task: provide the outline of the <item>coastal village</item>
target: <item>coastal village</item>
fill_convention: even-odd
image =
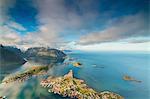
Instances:
[[[75,78],[71,69],[69,72],[70,73],[63,75],[65,76],[54,77],[50,75],[47,75],[47,71],[49,70],[49,65],[44,65],[42,66],[33,66],[27,69],[26,71],[17,73],[14,75],[6,76],[2,81],[2,83],[9,84],[7,83],[16,82],[14,81],[22,82],[30,78],[32,78],[32,76],[45,75],[50,76],[46,79],[43,79],[40,83],[41,87],[48,89],[48,92],[60,95],[60,96],[65,97],[81,99],[123,99],[125,98],[119,95],[119,94],[108,91],[97,92],[97,91],[91,88],[86,84],[84,80]],[[63,52],[56,50],[53,49],[49,50],[45,48],[33,48],[31,49],[30,49],[26,52],[27,56],[27,61],[33,59],[32,57],[35,57],[33,58],[38,59],[44,56],[48,57],[50,59],[60,59],[60,58],[64,59],[64,57],[67,61],[66,56]],[[68,61],[63,63],[65,64],[64,65],[68,66],[69,64],[76,68],[79,68],[83,66],[83,63],[80,62],[72,58],[68,57]],[[140,83],[141,81],[135,79],[127,75],[122,76],[122,80],[128,81],[132,81]],[[93,68],[97,68],[99,67],[95,64],[91,66],[95,67]],[[2,96],[4,97],[0,97],[0,99],[5,99],[6,96]],[[101,67],[99,68],[103,68],[105,67]],[[48,51],[49,53],[46,52]]]
[[[149,78],[150,70],[150,0],[0,0],[0,99],[150,99],[150,76]]]
[[[91,88],[86,84],[84,80],[75,78],[71,69],[69,72],[69,73],[63,76],[56,77],[50,76],[46,79],[43,79],[40,83],[40,85],[44,88],[48,88],[48,92],[60,95],[60,96],[65,97],[81,99],[123,99],[125,98],[119,95],[119,94],[108,91],[106,91],[98,92]],[[46,74],[47,70],[48,70],[48,66],[34,66],[32,67],[26,71],[22,73],[18,73],[18,74],[14,76],[7,77],[1,82],[4,83],[8,83],[16,81],[21,82],[28,79],[34,75],[39,75]],[[140,82],[142,81],[139,81],[129,76],[125,75],[124,77],[123,75],[123,80],[128,81],[133,81],[141,83]],[[72,66],[77,67],[77,68],[81,66],[83,64],[79,62],[71,62]],[[1,99],[7,99],[5,98],[0,98]]]
[[[48,92],[60,95],[60,96],[65,97],[81,99],[124,99],[123,97],[118,94],[112,92],[106,91],[101,92],[97,92],[93,89],[88,86],[85,82],[84,80],[78,79],[73,76],[73,71],[71,70],[70,69],[69,73],[63,76],[56,77],[50,76],[46,79],[43,79],[40,83],[40,85],[44,88],[48,88]],[[39,75],[43,74],[43,71],[47,71],[48,67],[46,66],[35,66],[23,73],[18,74],[15,76],[6,78],[1,82],[7,84],[7,83],[16,82],[14,81],[22,82],[30,77],[34,75]],[[6,99],[5,96],[1,98],[0,99]]]
[[[51,93],[62,95],[60,96],[67,97],[81,99],[124,99],[123,97],[115,93],[107,91],[101,92],[100,93],[87,86],[85,82],[83,81],[85,80],[81,80],[73,77],[73,72],[71,69],[70,72],[67,74],[61,77],[52,77],[50,76],[46,79],[41,81],[40,85],[45,88],[49,88],[48,91],[49,92],[53,92]]]
[[[98,92],[91,88],[86,84],[84,80],[75,78],[71,69],[69,72],[69,73],[63,76],[56,77],[50,76],[46,79],[43,79],[40,83],[40,85],[44,88],[48,88],[48,92],[52,93],[57,94],[63,97],[67,97],[81,99],[124,99],[124,97],[123,97],[118,94],[108,91]],[[33,67],[26,71],[22,73],[20,73],[14,76],[10,77],[6,77],[2,82],[3,83],[8,83],[16,81],[21,82],[28,79],[34,75],[39,75],[46,74],[47,70],[48,70],[48,66],[33,66]],[[139,81],[129,76],[125,75],[124,77],[123,75],[123,80],[128,81],[133,81],[141,83],[140,82],[142,81]],[[71,62],[72,66],[77,67],[79,67],[83,64],[79,62]],[[1,99],[6,99],[4,98],[0,98]]]

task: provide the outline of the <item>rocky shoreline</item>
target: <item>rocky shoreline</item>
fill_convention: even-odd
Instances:
[[[124,99],[123,97],[118,94],[111,92],[107,91],[101,92],[97,92],[91,88],[87,86],[85,82],[84,81],[84,80],[77,79],[73,77],[73,73],[71,69],[70,72],[67,74],[61,77],[52,77],[50,76],[46,79],[41,81],[40,85],[45,88],[49,88],[48,91],[49,92],[53,92],[51,93],[62,95],[60,96],[67,97],[81,99]]]

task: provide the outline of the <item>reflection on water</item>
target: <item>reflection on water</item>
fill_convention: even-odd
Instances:
[[[30,57],[29,61],[32,61],[36,63],[43,64],[47,65],[53,63],[62,63],[64,60],[64,58],[57,58],[43,57]]]
[[[30,79],[26,81],[22,82],[24,83],[15,82],[7,84],[0,84],[0,96],[6,96],[12,99],[31,99],[31,97],[35,99],[40,99],[41,96],[43,99],[47,99],[45,98],[52,96],[52,97],[56,97],[56,99],[59,99],[60,96],[48,93],[45,89],[40,87],[39,82],[40,84],[41,79],[43,79],[49,75],[47,73],[46,75],[34,76]],[[50,70],[53,66],[58,66],[58,62],[59,64],[63,63],[64,59],[46,59],[40,58],[38,59],[34,59],[30,60],[24,64],[8,64],[10,65],[3,64],[3,66],[1,65],[0,80],[1,81],[6,77],[8,77],[17,73],[18,72],[23,72],[29,68],[33,67],[34,66],[48,66]],[[17,83],[17,87],[16,85]]]
[[[0,83],[4,77],[9,74],[13,72],[17,69],[21,67],[24,63],[2,63],[4,64],[0,64]]]
[[[9,99],[56,99],[62,99],[63,98],[59,96],[52,93],[47,93],[47,89],[40,87],[40,83],[39,85],[40,80],[45,78],[49,75],[56,76],[61,76],[67,73],[71,69],[73,70],[75,78],[79,78],[85,80],[86,84],[91,87],[97,91],[100,91],[107,90],[115,92],[125,97],[125,99],[149,99],[149,95],[150,89],[149,83],[150,81],[147,76],[149,74],[150,68],[149,70],[149,65],[150,65],[148,60],[150,56],[146,54],[118,53],[107,53],[104,52],[100,53],[73,53],[68,56],[72,57],[75,58],[75,59],[83,64],[81,68],[79,68],[75,67],[70,64],[65,65],[57,62],[52,63],[48,61],[46,62],[29,61],[27,62],[19,68],[12,71],[23,71],[29,67],[36,66],[49,65],[49,69],[47,75],[44,75],[33,77],[23,83],[17,83],[17,82],[6,85],[4,85],[0,84],[0,96],[5,96],[9,97]],[[136,78],[137,79],[142,81],[141,83],[137,83],[126,81],[125,81],[121,78],[126,74]],[[92,65],[96,63],[96,67]],[[65,60],[65,62],[69,62],[67,61]]]

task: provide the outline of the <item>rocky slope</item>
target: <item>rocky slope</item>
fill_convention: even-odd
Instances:
[[[49,60],[53,62],[63,61],[66,55],[67,54],[65,54],[61,51],[56,49],[52,49],[43,47],[36,47],[32,48],[27,49],[27,51],[25,53],[26,59],[29,60],[40,61],[44,61]]]
[[[21,50],[17,48],[10,46],[6,46],[0,45],[0,66],[6,65],[4,66],[11,64],[22,64],[26,62],[24,59],[24,55],[22,51],[21,53]]]

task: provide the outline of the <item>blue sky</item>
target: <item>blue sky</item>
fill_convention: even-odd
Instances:
[[[1,15],[0,22],[1,20],[0,29],[1,29],[0,34],[1,39],[0,42],[1,43],[12,45],[15,45],[27,48],[31,46],[47,46],[63,48],[64,47],[71,48],[75,48],[79,49],[79,47],[85,50],[88,49],[94,50],[95,49],[101,50],[102,47],[104,50],[111,49],[106,47],[106,45],[113,48],[114,44],[118,50],[120,45],[125,47],[133,45],[135,47],[131,47],[131,50],[137,49],[142,43],[143,50],[147,50],[149,42],[148,19],[148,5],[149,1],[147,0],[87,0],[0,0],[0,6],[1,10],[0,15]],[[116,46],[118,43],[118,49]]]

